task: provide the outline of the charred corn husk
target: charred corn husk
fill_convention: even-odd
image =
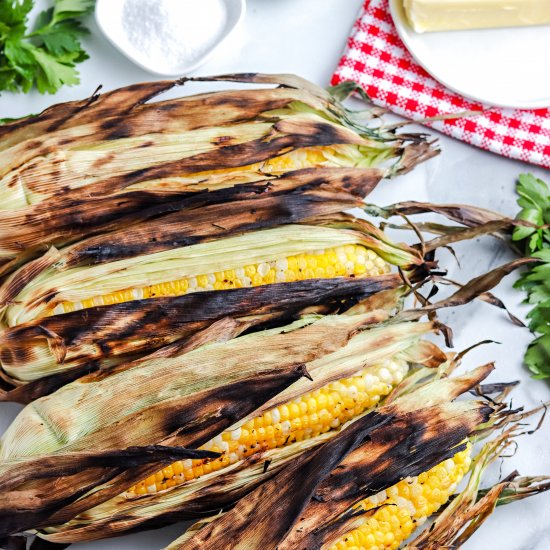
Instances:
[[[250,263],[240,267],[204,273],[150,285],[127,288],[104,294],[100,294],[77,301],[61,301],[53,308],[49,308],[48,315],[67,313],[96,306],[109,305],[157,297],[178,296],[193,292],[260,286],[277,282],[292,282],[296,280],[341,276],[354,277],[360,276],[374,277],[388,273],[389,265],[374,252],[359,244],[349,244],[344,246],[328,248],[318,248],[314,250],[277,259],[266,258],[265,261]]]
[[[371,279],[349,278],[317,279],[287,283],[276,283],[260,287],[195,293],[177,297],[135,301],[44,318],[4,330],[0,337],[0,359],[4,368],[3,379],[8,382],[7,370],[13,373],[12,380],[14,388],[0,395],[0,399],[26,403],[45,395],[82,376],[108,367],[127,358],[143,355],[148,351],[176,342],[180,345],[218,320],[230,316],[250,328],[264,323],[301,317],[305,311],[324,313],[345,310],[361,298],[359,306],[363,312],[384,308],[390,313],[398,309],[404,293],[401,278],[396,274]],[[371,295],[379,297],[380,302],[369,306],[369,299],[362,298]],[[22,378],[32,382],[21,385]]]
[[[227,441],[227,432],[244,437],[246,428],[270,418],[274,429],[278,419],[281,430],[287,431],[289,427],[282,418],[288,412],[290,425],[289,433],[296,441],[280,441],[284,446],[271,449],[260,444],[256,453],[242,460],[224,451],[219,465],[227,467],[205,473],[204,462],[193,471],[194,479],[178,484],[179,466],[160,465],[155,468],[130,468],[117,476],[116,482],[104,483],[105,477],[94,476],[94,490],[51,515],[51,524],[63,523],[74,517],[61,531],[60,537],[78,537],[80,523],[91,524],[84,537],[101,537],[101,526],[108,517],[114,529],[122,528],[115,521],[119,514],[129,517],[139,510],[137,522],[160,515],[177,505],[191,504],[201,498],[204,488],[238,469],[244,476],[235,488],[237,492],[246,489],[247,461],[259,461],[266,452],[288,457],[311,448],[336,434],[336,417],[341,423],[374,404],[390,391],[407,370],[406,362],[436,365],[446,360],[445,354],[420,338],[436,328],[429,323],[407,323],[373,324],[387,318],[387,312],[367,313],[304,319],[288,327],[242,336],[226,342],[210,344],[178,356],[139,360],[139,368],[115,366],[112,373],[100,373],[67,385],[51,395],[37,400],[23,411],[3,437],[0,446],[3,475],[9,477],[10,464],[23,462],[29,469],[46,454],[50,456],[131,445],[149,445],[162,440],[175,444],[186,437],[187,432],[196,428],[181,426],[173,442],[176,425],[153,421],[152,413],[143,413],[186,404],[197,411],[196,395],[223,387],[225,392],[238,380],[303,364],[314,381],[294,384],[256,408],[254,413],[219,431],[222,443]],[[14,493],[39,490],[45,495],[54,479],[44,479],[40,484],[22,484]],[[162,475],[160,486],[140,497],[140,482]],[[302,423],[303,435],[290,419],[295,412],[293,405],[308,409]],[[219,439],[208,437],[198,444],[212,449]],[[68,490],[56,480],[55,500]],[[326,409],[331,397],[336,401],[336,393],[343,404],[335,403],[331,413]],[[387,366],[389,360],[400,366],[394,375]],[[164,482],[166,474],[172,474],[173,488]],[[373,383],[372,387],[359,392],[362,383]],[[70,480],[70,495],[75,493],[74,480]],[[108,416],[100,413],[105,410],[113,410]],[[225,498],[232,499],[234,491],[230,491]],[[121,390],[126,402],[121,404]],[[306,417],[311,427],[304,427]],[[131,486],[134,494],[125,493]],[[326,414],[336,415],[330,421]],[[254,351],[262,349],[261,357]],[[207,415],[199,410],[193,414]],[[326,412],[319,408],[324,403]],[[344,411],[354,405],[353,411]]]
[[[465,449],[417,476],[406,478],[395,485],[359,502],[351,511],[358,518],[354,521],[355,527],[332,542],[321,547],[327,550],[394,550],[401,547],[403,543],[416,529],[424,524],[426,519],[447,503],[461,481],[468,472],[471,464],[472,445],[468,444]],[[182,537],[167,547],[166,550],[193,548],[192,544],[186,545],[196,531],[205,526],[204,522],[200,523]],[[217,518],[210,518],[209,524]]]
[[[0,443],[0,458],[21,457],[43,452],[52,452],[71,444],[83,445],[82,437],[121,419],[142,407],[167,399],[171,396],[188,393],[212,384],[226,373],[239,377],[261,370],[275,369],[286,365],[306,363],[314,381],[303,384],[296,384],[283,393],[273,407],[301,396],[306,390],[315,391],[328,383],[350,376],[362,370],[366,364],[375,364],[403,353],[412,360],[442,362],[446,356],[435,347],[424,350],[425,343],[420,338],[436,329],[431,323],[391,323],[387,326],[378,322],[387,318],[387,312],[376,312],[362,314],[304,318],[288,326],[239,337],[227,342],[211,344],[186,353],[178,352],[174,355],[163,353],[86,377],[61,388],[57,392],[36,401],[24,410],[5,433]],[[124,390],[125,398],[131,405],[131,409],[119,407],[108,418],[98,413],[119,400],[119,390]],[[264,349],[261,359],[250,357],[250,349]],[[201,373],[201,369],[205,372],[213,372],[217,376],[208,381]],[[96,393],[98,398],[89,401],[83,398]],[[33,433],[33,437],[19,437],[24,433]],[[68,410],[74,421],[68,423]],[[147,392],[143,391],[141,383],[146,384]],[[392,378],[383,371],[383,377]],[[173,376],[174,371],[180,373],[178,377]]]
[[[344,215],[315,218],[316,224],[289,225],[232,236],[221,239],[143,254],[136,252],[128,258],[89,265],[81,258],[87,243],[79,243],[58,252],[54,250],[14,273],[0,289],[0,303],[4,304],[4,319],[9,328],[0,335],[0,361],[5,375],[15,381],[32,381],[94,361],[105,361],[117,356],[147,352],[185,336],[193,322],[205,321],[216,313],[203,314],[199,300],[178,300],[200,292],[258,288],[266,285],[310,281],[322,292],[323,282],[343,277],[365,280],[370,293],[403,285],[394,265],[400,267],[414,280],[426,278],[428,265],[417,251],[405,245],[392,243],[384,234],[366,221],[354,220]],[[204,303],[219,301],[221,313],[226,306],[230,314],[239,314],[232,298],[228,298],[227,307],[221,296],[205,297]],[[282,288],[279,295],[271,294],[271,310],[284,312],[281,303],[290,301]],[[254,313],[248,304],[241,307],[242,314]],[[191,317],[187,308],[192,308],[197,313]],[[166,320],[165,311],[173,314]],[[144,234],[143,238],[150,241],[150,235]]]
[[[227,201],[234,186],[273,179],[286,172],[312,167],[381,167],[376,179],[407,170],[437,152],[422,136],[407,135],[402,139],[392,130],[364,127],[329,93],[306,81],[293,76],[248,74],[219,77],[212,80],[240,81],[281,87],[249,90],[230,90],[148,104],[147,100],[183,82],[182,80],[139,84],[94,97],[90,100],[57,105],[37,116],[3,126],[0,155],[0,255],[5,260],[4,272],[10,271],[21,257],[32,255],[41,246],[65,244],[89,234],[113,229],[190,204],[200,195],[205,203]]]
[[[469,423],[470,437],[453,447],[458,440],[451,435],[459,425],[439,408],[434,426],[447,432],[443,441],[414,466],[404,464],[400,481],[378,492],[374,488],[389,482],[393,475],[386,472],[400,460],[391,458],[382,470],[377,468],[377,448],[361,456],[361,444],[346,455],[337,467],[317,485],[310,502],[299,512],[299,518],[289,531],[284,530],[293,524],[292,513],[280,512],[286,525],[272,528],[276,534],[267,540],[258,533],[258,528],[245,528],[247,532],[234,540],[231,526],[237,512],[241,522],[259,517],[254,508],[262,506],[261,502],[253,502],[254,492],[237,505],[236,513],[219,514],[197,522],[183,535],[168,546],[166,550],[215,549],[225,535],[236,545],[243,544],[252,550],[256,548],[319,548],[325,550],[389,550],[398,548],[436,550],[449,547],[461,547],[480,527],[497,506],[513,502],[550,490],[550,480],[547,476],[521,477],[516,471],[488,489],[480,489],[486,468],[497,459],[509,456],[518,435],[524,434],[525,419],[538,411],[521,412],[504,410],[500,396],[492,401],[493,413],[476,417],[479,424]],[[261,492],[264,499],[271,500],[273,493],[279,493],[277,501],[285,504],[285,480],[296,484],[296,498],[302,498],[304,480],[297,479],[308,461],[306,457],[300,457],[301,469],[289,465],[286,477],[284,470],[267,482]],[[357,495],[360,486],[372,495],[368,498],[360,500],[348,509],[344,506]],[[402,444],[399,420],[394,428],[392,444],[398,448]],[[437,409],[442,406],[449,412],[448,405],[432,405],[425,425],[428,431]],[[473,443],[484,439],[498,430],[499,434],[484,444],[478,452],[474,452]],[[435,521],[429,528],[419,529],[429,517],[436,514]],[[371,432],[371,445],[380,445],[376,432]],[[422,461],[435,465],[420,474]],[[442,446],[446,448],[447,459],[437,462],[437,456],[442,456]],[[465,479],[467,484],[456,494],[457,485]],[[426,414],[421,408],[416,414],[417,420]],[[413,540],[409,538],[413,531],[421,531]],[[327,459],[331,456],[328,447],[324,455]],[[408,461],[416,462],[412,454]],[[381,414],[390,405],[379,410]],[[326,445],[334,445],[337,439]]]

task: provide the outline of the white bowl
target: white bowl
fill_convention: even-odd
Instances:
[[[127,41],[121,24],[123,3],[118,0],[96,0],[95,14],[96,22],[107,39],[122,53],[134,63],[149,72],[157,75],[170,76],[178,76],[190,73],[208,60],[212,55],[228,38],[239,25],[243,18],[246,10],[246,0],[223,0],[227,11],[227,18],[224,30],[216,41],[207,49],[196,57],[183,64],[166,69],[161,69],[157,66],[149,65],[146,60],[140,59]]]

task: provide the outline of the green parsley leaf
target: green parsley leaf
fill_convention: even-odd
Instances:
[[[79,39],[79,32],[68,23],[62,23],[48,29],[47,32],[41,33],[40,36],[48,53],[49,53],[55,56],[63,56],[68,54],[72,55],[76,58],[79,57],[81,50]]]
[[[535,339],[529,346],[525,355],[525,361],[532,373],[534,378],[545,379],[549,377],[548,366],[550,363],[550,334],[545,334]]]
[[[71,66],[60,62],[57,59],[41,49],[35,48],[33,54],[39,66],[36,76],[36,85],[40,93],[54,93],[64,84],[77,84],[79,80],[77,73]]]
[[[9,27],[12,27],[20,23],[25,23],[27,19],[28,14],[31,10],[33,6],[33,0],[3,0],[0,3],[0,21]]]
[[[536,379],[550,378],[550,226],[550,193],[550,189],[546,183],[530,174],[523,174],[518,177],[517,190],[519,197],[518,204],[522,209],[516,218],[530,222],[539,227],[516,227],[513,234],[513,240],[524,246],[525,255],[539,259],[540,263],[536,264],[525,271],[516,282],[514,286],[525,291],[527,295],[526,302],[534,306],[527,316],[529,320],[529,328],[535,334],[535,338],[529,346],[523,360]]]
[[[89,13],[93,10],[95,4],[95,0],[56,0],[54,8],[53,21],[56,23],[64,20],[77,18]]]
[[[33,0],[0,0],[0,90],[19,91],[27,92],[34,86],[42,93],[55,93],[61,86],[77,84],[79,79],[75,65],[89,58],[80,43],[80,38],[89,32],[78,19],[92,12],[95,0],[54,0],[53,5],[39,14],[33,31],[29,33],[27,16],[33,6]]]

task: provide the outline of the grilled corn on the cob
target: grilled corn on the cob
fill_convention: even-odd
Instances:
[[[288,225],[185,247],[176,248],[98,265],[65,268],[63,254],[47,268],[30,280],[16,295],[12,304],[5,307],[5,321],[9,327],[41,317],[73,310],[161,296],[174,296],[197,291],[260,285],[278,281],[302,280],[323,276],[327,278],[346,275],[363,277],[380,275],[390,271],[386,260],[400,264],[422,263],[417,254],[409,249],[379,240],[359,231],[311,225]],[[17,271],[5,284],[5,290],[18,281]]]
[[[97,306],[110,305],[129,301],[168,296],[178,296],[193,292],[260,286],[277,282],[290,282],[318,278],[329,278],[347,276],[355,277],[362,276],[374,277],[389,272],[389,265],[373,251],[359,244],[349,244],[344,246],[315,250],[278,259],[266,258],[266,261],[174,280],[146,286],[122,289],[109,294],[98,295],[75,302],[67,301],[59,303],[48,311],[49,315],[65,313]]]
[[[147,100],[181,83],[177,81],[139,84],[94,97],[89,101],[60,104],[35,117],[3,126],[0,153],[0,260],[0,273],[8,273],[26,258],[32,257],[49,245],[63,245],[88,235],[121,227],[168,212],[185,208],[200,194],[203,204],[229,200],[234,186],[270,180],[284,173],[305,168],[381,167],[376,179],[407,170],[438,152],[421,134],[409,143],[410,135],[403,140],[390,130],[366,128],[329,93],[306,81],[293,76],[244,74],[219,77],[212,80],[239,81],[281,86],[275,89],[229,90],[148,104]]]
[[[470,449],[465,441],[495,416],[500,407],[483,401],[452,401],[464,392],[478,384],[492,370],[492,366],[484,366],[464,376],[453,379],[446,378],[426,384],[403,394],[373,412],[350,423],[336,436],[310,453],[301,455],[236,504],[234,508],[196,531],[179,546],[173,545],[169,548],[214,549],[225,540],[231,540],[235,547],[292,549],[297,548],[329,548],[335,543],[342,545],[338,536],[374,514],[385,515],[384,509],[401,507],[412,516],[418,514],[419,519],[431,511],[437,499],[443,500],[443,494],[432,493],[432,484],[448,492],[466,469]],[[405,529],[412,527],[402,514],[388,519],[388,526],[375,524],[375,535],[382,543],[381,548],[390,548],[395,542],[391,527],[400,528],[401,520]],[[378,499],[394,498],[396,502],[378,507]],[[376,495],[376,505],[361,499]]]
[[[118,356],[145,353],[185,336],[193,320],[183,309],[186,302],[177,299],[205,291],[222,293],[203,301],[220,301],[219,311],[224,310],[223,293],[231,290],[263,287],[274,284],[316,281],[321,291],[321,282],[343,277],[369,282],[370,293],[402,285],[398,274],[389,274],[392,265],[402,267],[413,278],[426,276],[425,261],[415,249],[392,243],[382,232],[367,222],[343,216],[320,217],[305,225],[286,225],[187,246],[177,246],[147,254],[135,253],[126,258],[92,265],[74,261],[74,251],[83,251],[83,245],[75,245],[59,252],[52,251],[35,262],[14,273],[0,289],[0,302],[4,303],[4,319],[9,328],[0,337],[0,360],[5,376],[11,378],[15,385],[20,381],[32,381],[94,361],[106,362]],[[172,320],[162,319],[162,307],[173,314]],[[158,319],[156,332],[151,332],[153,319]],[[200,307],[200,300],[194,300],[192,307]],[[198,310],[195,318],[206,320]],[[292,295],[294,287],[288,286],[288,296]],[[189,323],[180,323],[183,314]],[[280,306],[274,302],[271,311]],[[160,300],[164,306],[152,304]]]
[[[228,420],[226,415],[211,415],[201,409],[216,407],[216,403],[194,401],[208,389],[224,393],[239,380],[304,364],[313,379],[306,384],[294,384],[257,408],[255,412],[217,432],[222,437],[200,441],[198,445],[213,448],[218,444],[223,453],[221,461],[187,465],[126,468],[116,483],[102,485],[103,476],[92,478],[99,487],[51,517],[52,524],[64,523],[56,537],[78,539],[81,521],[87,524],[85,538],[101,536],[103,522],[108,518],[112,529],[126,529],[115,520],[140,509],[143,519],[161,514],[175,505],[194,504],[208,486],[238,468],[244,477],[234,490],[238,493],[246,489],[246,461],[259,461],[266,452],[285,458],[314,447],[338,433],[336,425],[360,414],[386,396],[408,370],[406,361],[436,365],[446,360],[446,356],[420,339],[435,329],[435,325],[415,322],[374,325],[381,317],[374,312],[303,319],[290,326],[241,336],[227,342],[207,345],[179,356],[142,359],[134,368],[119,366],[67,385],[51,395],[37,400],[22,412],[5,434],[0,443],[1,468],[9,468],[10,462],[34,464],[44,454],[78,453],[93,448],[98,451],[120,445],[149,445],[173,437],[189,446],[186,432],[195,430],[196,422],[177,427],[183,406],[208,421]],[[239,436],[239,445],[245,445],[246,429],[250,445],[255,437],[258,447],[244,460],[231,448],[229,439]],[[22,489],[49,494],[47,486],[55,481],[45,479],[41,484],[23,484]],[[49,498],[58,499],[60,489],[75,492],[75,481],[72,475],[68,486],[55,482],[58,488]],[[286,439],[266,440],[271,433],[269,420],[274,434],[278,424]],[[83,471],[78,474],[85,479],[94,473]],[[73,514],[73,520],[65,519],[65,514]],[[225,498],[234,498],[232,490]]]

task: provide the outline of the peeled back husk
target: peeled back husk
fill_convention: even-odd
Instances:
[[[11,326],[0,334],[0,358],[5,379],[13,385],[63,373],[78,367],[83,372],[90,372],[108,361],[132,354],[142,355],[204,327],[204,323],[226,315],[239,316],[263,313],[285,315],[285,307],[305,307],[339,295],[351,297],[353,287],[359,298],[383,290],[396,289],[404,284],[398,273],[357,278],[364,282],[342,281],[340,288],[328,279],[305,281],[272,289],[240,289],[209,293],[203,297],[188,295],[135,299],[129,302],[92,307],[79,311],[56,314],[56,310],[64,304],[183,278],[236,269],[255,262],[283,260],[293,254],[357,243],[372,251],[385,261],[404,270],[411,281],[422,281],[428,274],[431,263],[424,260],[418,251],[403,244],[395,244],[381,231],[366,221],[354,219],[346,215],[331,214],[308,219],[303,225],[286,225],[181,247],[172,248],[170,239],[159,251],[140,254],[142,248],[136,247],[122,259],[102,260],[101,249],[111,250],[112,235],[94,238],[58,251],[53,250],[14,273],[0,289],[5,321]],[[83,250],[95,250],[100,257],[88,266],[90,256]],[[29,400],[20,391],[4,399]],[[142,243],[150,242],[150,233],[142,232]],[[27,390],[34,396],[44,393],[43,389]],[[301,292],[307,288],[313,290],[309,298]],[[54,387],[58,378],[47,382],[47,387]],[[257,303],[251,300],[245,296],[254,296]]]
[[[10,277],[0,289],[0,304],[3,308],[4,320],[9,327],[52,314],[59,303],[81,301],[94,296],[153,285],[214,272],[240,268],[248,264],[259,263],[268,259],[274,261],[309,250],[319,250],[351,244],[360,244],[373,251],[389,263],[413,271],[424,266],[425,261],[419,252],[403,244],[395,244],[382,232],[366,221],[353,219],[344,214],[315,218],[309,223],[301,225],[284,225],[261,231],[255,231],[183,247],[168,247],[157,252],[141,254],[137,251],[131,256],[124,259],[91,265],[72,264],[71,246],[59,252],[52,251],[47,258],[36,260],[36,267],[27,265]]]

